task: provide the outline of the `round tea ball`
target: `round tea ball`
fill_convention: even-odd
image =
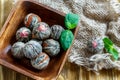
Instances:
[[[32,59],[38,56],[42,51],[42,47],[39,42],[33,40],[29,40],[31,41],[27,42],[23,48],[23,52],[25,56],[26,57],[30,59]]]
[[[92,39],[88,41],[88,50],[93,53],[101,53],[103,51],[104,45],[102,38],[94,38],[96,39]]]
[[[55,39],[59,39],[62,31],[64,31],[64,28],[62,26],[58,25],[55,25],[51,26],[51,38]]]
[[[36,58],[31,60],[31,65],[35,68],[41,70],[47,67],[49,63],[50,59],[48,55],[45,53],[41,53],[41,54],[36,57]]]
[[[24,22],[25,26],[31,29],[32,30],[35,25],[39,22],[41,22],[41,18],[37,15],[33,13],[29,13],[25,18]]]
[[[26,45],[22,42],[17,42],[13,44],[11,48],[12,55],[16,58],[20,58],[19,59],[24,57],[24,55],[22,51],[22,48]]]
[[[25,27],[21,27],[23,28],[18,29],[16,33],[16,38],[19,42],[20,41],[26,42],[30,40],[32,35],[31,31],[27,28]]]
[[[35,38],[42,39],[42,40],[48,38],[49,38],[50,34],[51,34],[51,30],[48,24],[44,22],[41,22],[37,24],[35,28],[34,26],[33,33],[33,34]]]
[[[60,51],[60,45],[58,41],[51,39],[49,39],[43,42],[43,48],[44,52],[48,53],[50,56],[56,56]]]

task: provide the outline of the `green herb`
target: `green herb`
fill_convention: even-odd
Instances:
[[[110,53],[111,55],[112,53],[112,57],[113,56],[115,60],[118,60],[118,52],[114,47],[114,45],[112,41],[108,38],[104,38],[103,40],[106,51]]]
[[[60,42],[63,49],[66,50],[70,47],[74,38],[74,37],[73,33],[69,30],[65,30],[63,31],[62,32],[60,38]]]
[[[66,13],[65,20],[65,26],[69,29],[74,29],[78,24],[79,20],[79,16],[77,14],[69,13],[67,15]]]

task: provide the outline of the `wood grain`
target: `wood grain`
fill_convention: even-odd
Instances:
[[[2,28],[3,24],[5,21],[10,11],[13,6],[12,2],[14,1],[10,0],[0,0],[0,30]]]
[[[12,70],[5,67],[3,67],[3,79],[6,80],[16,80],[16,73]],[[6,76],[7,74],[7,78]],[[12,76],[11,77],[11,75],[12,75]]]
[[[0,65],[0,80],[4,80],[3,77],[2,65],[1,67]]]

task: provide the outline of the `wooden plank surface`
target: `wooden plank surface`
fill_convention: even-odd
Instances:
[[[58,79],[59,80],[120,80],[120,71],[114,70],[104,70],[100,71],[100,75],[97,75],[92,72],[89,72],[85,69],[81,67],[78,67],[77,65],[69,63],[70,62],[66,62],[66,63]],[[4,67],[0,66],[0,80],[32,80],[32,79],[25,76],[21,74],[17,73],[16,72]],[[12,8],[12,2],[14,1],[10,0],[0,0],[0,30],[9,13],[11,8]]]

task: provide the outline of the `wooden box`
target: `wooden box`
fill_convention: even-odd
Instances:
[[[14,7],[8,17],[0,33],[0,64],[11,69],[16,71],[27,76],[37,80],[47,80],[56,79],[60,73],[63,67],[66,60],[68,54],[70,50],[70,48],[66,51],[61,50],[60,54],[57,56],[51,59],[51,60],[48,66],[45,70],[37,70],[31,67],[31,66],[27,60],[25,59],[21,60],[21,61],[16,59],[12,57],[11,52],[11,47],[14,42],[16,42],[15,35],[17,29],[23,26],[24,26],[24,19],[26,15],[30,13],[34,13],[40,16],[43,22],[45,22],[49,24],[50,26],[54,24],[58,24],[64,27],[64,18],[65,14],[49,7],[34,1],[30,0],[20,0]],[[75,30],[73,30],[74,35],[75,35],[78,29],[77,30],[78,26]]]

